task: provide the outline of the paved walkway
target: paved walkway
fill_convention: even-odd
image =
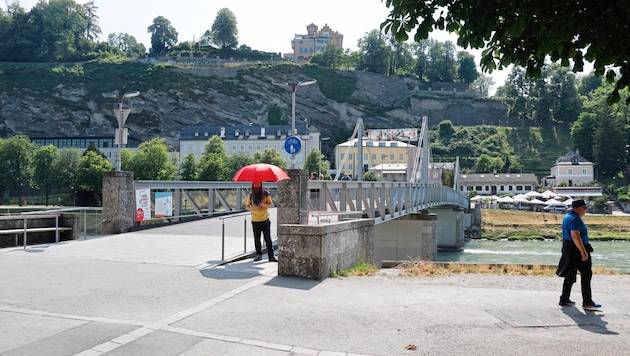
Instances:
[[[321,282],[277,275],[277,264],[265,261],[253,262],[250,258],[219,266],[220,252],[216,252],[216,224],[206,220],[167,227],[88,240],[0,250],[0,355],[321,355],[468,355],[487,354],[510,355],[622,355],[630,348],[630,276],[595,276],[593,286],[596,301],[605,305],[603,311],[586,313],[580,308],[560,308],[556,304],[561,284],[560,278],[486,275],[456,275],[444,277],[401,277],[387,270],[371,277],[329,278]],[[243,239],[229,239],[229,250],[239,254],[243,249]],[[579,285],[575,286],[574,299],[579,302]]]

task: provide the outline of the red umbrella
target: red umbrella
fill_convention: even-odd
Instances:
[[[253,164],[242,167],[234,176],[232,180],[236,182],[261,182],[265,181],[270,182],[276,182],[290,179],[283,169],[274,165],[262,163],[256,163],[258,164]]]

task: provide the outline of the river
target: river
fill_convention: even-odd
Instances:
[[[517,264],[541,264],[556,265],[560,257],[561,241],[499,241],[477,240],[467,240],[462,251],[452,252],[438,251],[437,261],[442,262],[492,263]],[[608,241],[604,242],[590,241],[595,251],[592,254],[593,266],[602,266],[623,273],[630,273],[630,242],[618,241]]]

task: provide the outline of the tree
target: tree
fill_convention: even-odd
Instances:
[[[44,191],[45,197],[45,205],[48,206],[50,193],[52,188],[58,186],[59,180],[58,172],[59,167],[58,163],[60,156],[58,149],[52,145],[46,145],[36,149],[33,158],[33,181],[34,187]]]
[[[470,90],[488,97],[490,89],[495,83],[491,76],[482,74],[475,80],[474,80],[470,87]]]
[[[392,52],[391,56],[390,67],[389,75],[407,75],[413,73],[415,62],[411,52],[409,44],[405,43],[401,43],[397,42],[393,36],[389,36],[388,41]]]
[[[379,30],[373,30],[359,40],[358,44],[360,55],[360,60],[357,66],[357,70],[364,70],[369,72],[383,74],[385,75],[389,73],[392,52],[385,42],[384,36]]]
[[[162,16],[159,16],[154,19],[152,24],[147,28],[147,32],[151,34],[151,52],[157,55],[164,53],[174,46],[177,42],[178,38],[178,33],[172,25],[169,20]]]
[[[233,176],[241,168],[248,165],[255,163],[254,159],[246,154],[241,152],[238,152],[229,157],[228,162],[228,175]]]
[[[76,185],[77,183],[77,173],[79,168],[82,155],[81,151],[79,149],[72,147],[66,147],[61,150],[59,157],[57,166],[58,184],[58,188],[66,189],[74,194],[78,190]]]
[[[124,33],[115,34],[113,33],[109,33],[107,43],[111,46],[119,49],[127,55],[127,57],[131,57],[144,55],[146,52],[146,48],[143,44],[138,42],[134,36]]]
[[[91,192],[95,194],[100,194],[102,191],[102,182],[103,172],[112,170],[112,165],[110,161],[93,151],[88,151],[81,157],[76,177],[77,181],[76,188],[79,191]]]
[[[339,68],[343,62],[344,53],[342,49],[334,43],[332,43],[327,46],[325,51],[322,53],[318,53],[312,56],[309,62],[315,64],[322,66],[327,67],[334,69],[339,69]]]
[[[309,153],[306,157],[303,169],[310,173],[311,172],[319,172],[317,173],[323,172],[324,174],[329,171],[329,166],[328,162],[324,161],[325,157],[317,148],[313,147]]]
[[[476,172],[479,173],[489,173],[491,168],[493,164],[492,159],[489,155],[485,154],[481,154],[478,158],[476,162]]]
[[[214,22],[211,28],[212,38],[212,42],[223,49],[232,49],[238,47],[238,33],[236,17],[232,11],[227,8],[223,8],[218,11]]]
[[[99,17],[97,13],[98,6],[97,8],[94,4],[94,1],[89,1],[82,5],[85,16],[86,24],[85,34],[87,39],[91,41],[97,40],[102,33],[99,24]]]
[[[133,156],[131,166],[134,173],[134,178],[141,180],[171,180],[175,178],[176,167],[170,161],[170,156],[164,138],[155,138],[147,142],[143,142],[139,145],[137,153]]]
[[[441,42],[433,40],[429,40],[429,44],[427,56],[428,61],[425,70],[425,75],[428,77],[429,81],[453,82],[457,72],[455,56],[455,46],[451,41]]]
[[[255,162],[261,163],[265,163],[275,165],[285,170],[289,169],[287,161],[283,159],[280,153],[274,148],[266,148],[262,153],[258,151],[254,153],[254,158]]]
[[[465,84],[472,84],[479,76],[474,59],[473,55],[465,51],[460,51],[457,55],[459,64],[458,69],[458,75],[461,82]]]
[[[5,188],[16,192],[19,204],[22,205],[22,191],[23,187],[30,187],[32,180],[32,158],[35,147],[27,136],[23,135],[17,135],[2,141],[0,148],[0,181]]]
[[[229,172],[227,151],[222,140],[219,136],[215,135],[208,140],[198,166],[198,180],[217,181],[225,181],[230,179]]]
[[[414,41],[426,40],[433,29],[447,30],[458,34],[458,46],[465,48],[483,49],[480,67],[485,71],[491,72],[495,69],[502,69],[510,64],[525,67],[529,77],[539,77],[548,57],[554,62],[560,61],[562,66],[569,67],[573,62],[573,72],[583,71],[584,60],[593,61],[596,75],[606,75],[607,80],[616,84],[608,99],[609,104],[620,101],[619,90],[630,86],[630,41],[626,41],[626,28],[628,21],[627,5],[623,2],[615,1],[584,2],[580,1],[562,0],[551,3],[544,1],[496,0],[485,1],[481,7],[473,0],[410,1],[404,0],[386,0],[386,6],[391,9],[389,16],[381,25],[382,30],[393,33],[397,40],[403,42],[409,39],[409,33],[415,30]],[[618,67],[621,74],[618,78],[615,69],[606,66]]]
[[[184,181],[192,181],[196,180],[197,176],[197,166],[195,160],[195,155],[193,152],[189,152],[184,158],[181,164],[180,169],[180,179]]]

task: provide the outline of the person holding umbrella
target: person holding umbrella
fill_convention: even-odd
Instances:
[[[254,237],[256,254],[253,261],[258,261],[262,260],[261,234],[264,236],[269,262],[277,262],[277,260],[274,256],[274,252],[271,237],[271,226],[268,209],[274,207],[274,205],[269,192],[262,187],[262,182],[252,182],[251,192],[248,195],[246,202],[246,208],[248,211],[252,211],[251,219]]]
[[[274,254],[271,236],[271,226],[268,209],[275,207],[268,191],[262,188],[262,182],[276,182],[291,179],[282,168],[271,164],[257,163],[245,166],[239,169],[232,179],[234,182],[252,182],[251,191],[246,200],[246,209],[253,212],[251,218],[255,241],[256,254],[253,261],[258,261],[262,260],[261,233],[264,237],[270,262],[277,262]]]

